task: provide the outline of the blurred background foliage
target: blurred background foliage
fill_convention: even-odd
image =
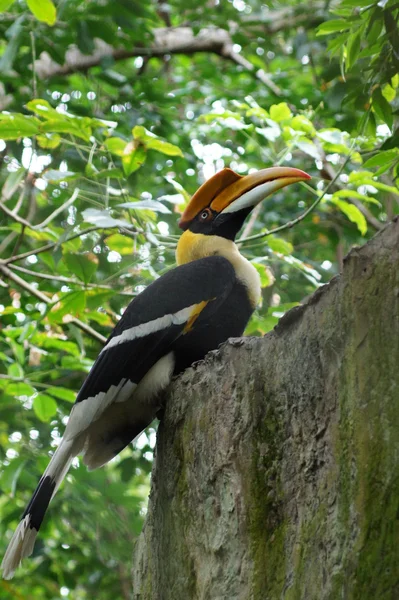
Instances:
[[[279,317],[339,271],[345,253],[354,245],[364,243],[399,211],[398,86],[399,41],[398,24],[399,3],[391,0],[296,1],[193,0],[161,2],[62,0],[0,0],[0,434],[0,551],[1,555],[62,431],[76,393],[108,333],[131,298],[174,264],[178,216],[192,193],[207,178],[226,165],[241,173],[277,164],[297,166],[313,175],[311,184],[284,189],[258,207],[241,232],[241,249],[261,273],[264,301],[247,328],[250,335],[262,335],[274,326]],[[26,562],[13,581],[0,583],[1,598],[88,599],[130,598],[131,590],[130,565],[133,544],[144,519],[156,431],[152,427],[105,469],[89,473],[76,460],[45,521],[32,560]]]

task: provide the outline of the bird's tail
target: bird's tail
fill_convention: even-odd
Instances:
[[[11,579],[13,576],[22,559],[31,555],[34,547],[35,540],[46,511],[52,498],[55,494],[58,488],[66,474],[74,457],[81,451],[81,444],[77,438],[73,440],[62,440],[59,446],[56,450],[33,495],[9,544],[1,564],[4,579]]]

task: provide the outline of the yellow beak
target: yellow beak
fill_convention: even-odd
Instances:
[[[242,176],[229,169],[224,169],[205,182],[197,191],[186,208],[179,222],[179,226],[183,229],[187,228],[189,224],[202,209],[209,207],[217,213],[232,213],[256,205],[272,193],[290,184],[310,179],[310,175],[298,169],[287,167],[273,167],[260,170],[249,175]]]

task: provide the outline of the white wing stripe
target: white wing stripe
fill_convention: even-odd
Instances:
[[[100,392],[77,403],[73,406],[67,426],[64,435],[67,440],[71,439],[89,427],[93,422],[97,420],[109,405],[113,402],[125,402],[132,394],[137,385],[129,380],[123,378],[118,385],[111,385],[109,389],[105,392]]]
[[[111,339],[101,352],[105,352],[111,348],[116,346],[167,328],[172,325],[180,325],[188,321],[197,304],[194,304],[173,314],[168,314],[158,318],[125,330],[121,334],[116,336]]]

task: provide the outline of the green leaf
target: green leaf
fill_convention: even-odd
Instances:
[[[14,0],[0,0],[0,12],[4,12],[5,11],[13,4]]]
[[[258,262],[251,261],[251,263],[256,269],[260,277],[261,287],[264,288],[269,287],[274,284],[275,279],[269,267],[261,263],[256,263]]]
[[[293,245],[282,238],[274,237],[267,237],[267,243],[271,250],[280,254],[288,256],[288,255],[292,254],[293,250]]]
[[[366,168],[385,166],[388,162],[388,164],[394,161],[399,158],[399,148],[392,148],[394,149],[383,151],[379,151],[377,154],[366,161],[363,166]]]
[[[132,224],[125,220],[121,219],[116,219],[111,216],[109,212],[105,210],[91,209],[87,209],[82,212],[83,217],[86,222],[91,223],[99,227],[107,228],[118,227],[124,227],[131,228]]]
[[[112,138],[108,138],[105,142],[105,145],[109,152],[114,155],[122,157],[124,155],[124,151],[127,145],[126,141],[118,137],[110,137]]]
[[[142,142],[148,149],[152,149],[160,152],[167,155],[172,156],[183,156],[181,149],[174,145],[168,142],[163,140],[142,126],[135,126],[132,131],[132,134],[135,140]]]
[[[367,222],[364,216],[357,207],[343,200],[333,199],[330,201],[334,204],[347,216],[350,221],[356,224],[361,235],[365,235],[367,231]]]
[[[52,134],[38,135],[36,138],[38,143],[41,148],[46,149],[53,149],[57,148],[60,144],[61,142],[61,138],[59,134],[56,133]]]
[[[41,347],[47,349],[54,349],[71,354],[76,357],[80,356],[80,352],[78,347],[76,343],[63,339],[59,339],[55,337],[49,337],[45,334],[41,333],[36,333],[33,338],[32,343],[36,344]]]
[[[125,149],[124,154],[122,158],[122,163],[125,175],[128,176],[140,168],[144,163],[146,159],[147,155],[145,146],[140,145],[127,155],[126,150],[129,148],[130,144],[128,144]]]
[[[333,193],[333,199],[340,198],[355,198],[367,203],[371,203],[381,207],[381,203],[373,197],[364,195],[354,190],[344,189],[346,190],[339,190]]]
[[[155,135],[148,131],[145,127],[141,126],[135,126],[132,130],[132,132],[133,138],[141,141],[145,141],[150,137],[156,137]]]
[[[75,136],[80,138],[86,141],[90,141],[92,131],[89,125],[81,119],[81,120],[76,119],[74,120],[57,120],[52,118],[41,124],[41,132],[48,133],[63,133]]]
[[[22,367],[20,364],[13,362],[8,368],[8,375],[14,378],[20,378],[24,377],[24,372]]]
[[[65,116],[61,113],[57,112],[50,104],[47,100],[41,99],[33,99],[26,104],[26,108],[31,111],[40,116],[46,119],[53,119],[63,121],[65,121]]]
[[[59,300],[51,309],[48,313],[47,318],[52,323],[66,322],[64,320],[65,315],[79,316],[83,313],[86,303],[85,295],[84,291],[74,291],[72,292],[67,292],[61,295]]]
[[[96,172],[92,173],[92,177],[96,179],[104,179],[108,178],[121,179],[123,178],[123,173],[121,169],[117,168],[112,168],[110,169],[106,169]]]
[[[122,208],[129,208],[135,210],[150,210],[164,214],[171,214],[171,211],[160,202],[153,200],[142,200],[144,201],[130,202],[123,203],[116,205]]]
[[[57,409],[57,404],[53,397],[40,393],[34,398],[33,403],[33,407],[34,411],[37,416],[41,421],[45,422],[49,421],[52,417],[56,415]]]
[[[50,169],[45,172],[42,176],[45,180],[54,183],[58,183],[64,181],[75,179],[80,176],[75,173],[68,171],[61,171]]]
[[[393,119],[392,108],[388,101],[383,97],[380,86],[373,91],[372,97],[372,108],[381,121],[385,122],[392,131]]]
[[[283,102],[276,105],[272,105],[270,108],[270,118],[274,121],[278,122],[289,119],[293,116],[286,102]]]
[[[382,92],[382,94],[385,99],[389,102],[391,102],[395,99],[396,95],[396,90],[388,84],[387,84],[383,87]]]
[[[56,19],[56,8],[51,0],[26,0],[28,6],[30,10],[33,14],[39,21],[44,22],[51,26],[55,25]]]
[[[22,382],[12,382],[7,386],[6,390],[9,395],[16,396],[26,396],[31,397],[36,391],[32,386],[26,383]]]
[[[12,197],[15,192],[18,188],[26,173],[25,167],[21,167],[15,171],[11,172],[7,177],[2,189],[2,199],[6,200]]]
[[[153,150],[157,151],[168,156],[178,156],[183,157],[183,154],[180,148],[166,141],[156,138],[158,139],[151,139],[146,142],[146,147]]]
[[[83,254],[71,253],[64,254],[64,261],[70,272],[77,276],[79,279],[85,283],[89,282],[94,274],[98,266],[98,259],[95,254],[88,252]]]
[[[317,160],[321,160],[323,158],[322,157],[319,150],[316,145],[312,142],[297,141],[296,140],[295,145],[296,146],[305,153]]]
[[[398,195],[399,197],[399,189],[393,186],[388,185],[377,181],[371,180],[370,180],[366,182],[366,185],[370,185],[375,187],[376,188],[391,194]]]
[[[46,389],[46,394],[53,396],[58,399],[64,400],[68,402],[74,403],[76,398],[76,393],[73,391],[69,389],[62,387],[51,387]]]
[[[343,20],[342,18],[338,20],[332,20],[322,23],[320,26],[316,28],[316,35],[318,36],[327,35],[334,32],[338,32],[350,29],[351,23],[347,19]]]
[[[39,121],[34,117],[25,116],[17,113],[12,114],[0,114],[0,139],[9,140],[16,140],[22,137],[30,137],[39,133]]]
[[[23,14],[16,19],[6,32],[6,37],[8,37],[9,41],[0,59],[0,72],[8,73],[12,68],[20,46],[23,33],[23,23],[25,19],[25,15]]]
[[[77,23],[77,44],[79,49],[82,53],[87,55],[92,54],[95,48],[94,41],[91,36],[89,28],[87,22],[81,19]]]
[[[347,42],[347,46],[346,67],[348,71],[352,68],[356,61],[360,51],[362,30],[358,30],[355,34],[350,35]]]
[[[290,124],[291,128],[297,131],[301,131],[311,136],[314,136],[316,132],[314,127],[312,123],[309,119],[302,115],[296,115],[292,120]]]
[[[117,252],[122,255],[127,255],[132,256],[134,249],[134,242],[131,238],[124,236],[120,234],[114,234],[106,238],[106,243],[109,249]]]

